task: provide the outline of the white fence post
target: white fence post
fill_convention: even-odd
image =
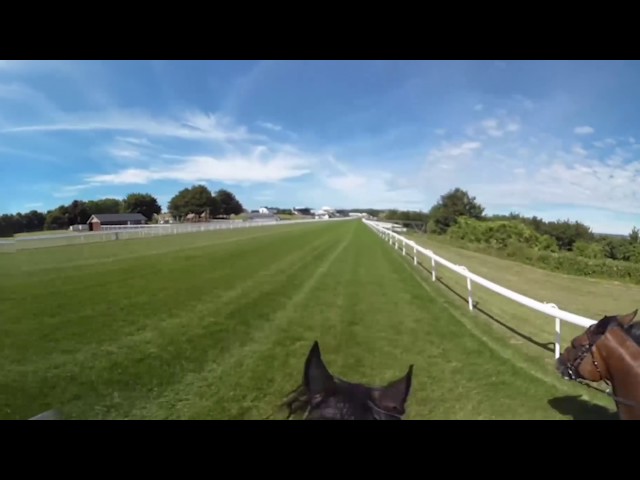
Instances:
[[[556,359],[560,357],[561,341],[561,322],[560,318],[556,317],[555,320],[555,331],[554,354]],[[550,306],[551,308],[558,309],[557,305],[551,303],[545,302],[545,304]]]
[[[402,245],[403,243],[402,252],[404,256],[406,254],[406,250],[405,241],[403,238]]]
[[[414,265],[417,265],[417,248],[415,243],[415,241],[413,245],[414,249],[413,252]]]
[[[436,282],[436,269],[435,260],[432,256],[431,258],[432,272],[432,281]]]
[[[471,279],[468,277],[466,277],[467,281],[468,297],[468,306],[470,311],[473,311],[473,301],[471,283]],[[459,266],[460,269],[466,272],[468,272],[467,268],[463,266]]]

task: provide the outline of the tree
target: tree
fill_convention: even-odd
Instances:
[[[0,216],[0,237],[11,237],[14,235],[13,226],[14,216],[9,214],[4,214]]]
[[[89,211],[85,202],[81,200],[73,200],[67,208],[67,217],[69,226],[77,224],[85,224],[89,219],[91,215]]]
[[[476,202],[475,197],[471,197],[466,191],[459,188],[455,188],[442,195],[437,203],[431,209],[428,214],[429,220],[429,233],[443,234],[456,223],[458,218],[463,216],[479,220],[483,219],[484,209],[480,204]]]
[[[636,227],[634,226],[628,236],[630,241],[633,243],[639,243],[640,241],[640,230]]]
[[[563,221],[559,220],[545,223],[540,226],[541,232],[539,233],[547,234],[553,237],[561,250],[572,251],[574,243],[578,241],[590,242],[594,241],[595,237],[590,228],[586,225],[577,221],[572,222],[568,219]]]
[[[121,213],[123,209],[123,203],[120,199],[112,198],[106,198],[98,200],[92,200],[87,202],[87,209],[91,215],[98,214],[110,214]]]
[[[244,209],[241,203],[237,199],[234,194],[227,190],[223,189],[219,189],[216,193],[215,196],[218,200],[220,204],[221,214],[227,216],[234,215],[238,215],[242,213]]]
[[[160,214],[162,210],[157,200],[153,195],[146,193],[129,193],[122,202],[122,213],[140,213],[145,216],[148,220],[152,219],[154,214]]]
[[[46,218],[45,214],[36,210],[32,210],[27,213],[23,215],[24,223],[24,230],[28,232],[40,231],[43,230]]]
[[[211,191],[205,185],[196,185],[180,190],[169,202],[168,207],[171,214],[179,217],[187,215],[189,213],[194,213],[199,215],[206,211],[209,212],[210,217],[220,214],[221,208],[220,200],[212,195]]]
[[[47,212],[44,226],[45,230],[55,230],[66,229],[69,227],[68,212],[68,207],[65,205],[61,205],[53,210]]]

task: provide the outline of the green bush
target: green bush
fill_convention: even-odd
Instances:
[[[479,243],[491,246],[495,248],[507,248],[509,244],[517,243],[529,248],[534,248],[539,244],[543,243],[541,236],[531,228],[519,221],[480,221],[464,217],[460,217],[454,226],[449,229],[448,234],[450,238],[473,243]],[[546,242],[552,241],[547,248],[552,248],[551,244],[555,245],[555,241],[551,237],[547,237]]]
[[[601,244],[586,242],[581,240],[575,242],[573,246],[573,252],[576,256],[589,259],[604,259],[605,257],[604,250]]]
[[[553,271],[580,276],[584,276],[595,277],[614,280],[627,280],[640,285],[640,264],[601,258],[597,259],[584,258],[570,253],[554,254],[545,252],[541,252],[536,259],[535,266],[540,266]]]
[[[554,252],[558,252],[559,248],[555,239],[549,235],[540,235],[537,243],[535,249],[538,251]]]
[[[520,242],[517,238],[524,238],[518,233],[523,233],[519,227],[507,229],[503,226],[481,226],[476,222],[465,219],[450,229],[447,235],[440,238],[446,238],[449,245],[520,262],[536,267],[564,274],[630,282],[640,285],[640,263],[635,263],[605,258],[602,244],[595,243],[577,242],[574,246],[574,252],[559,251],[555,240],[549,236],[536,234],[534,246],[530,246]],[[640,246],[632,245],[632,251],[640,260]],[[524,235],[525,241],[531,242],[528,236]],[[507,233],[513,236],[507,240]]]

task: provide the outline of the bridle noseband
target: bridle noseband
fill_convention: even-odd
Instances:
[[[578,356],[572,362],[567,364],[567,371],[572,380],[582,384],[582,379],[579,375],[579,369],[587,355],[591,355],[591,359],[594,366],[600,377],[599,381],[603,381],[609,385],[608,381],[603,376],[594,354],[594,349],[595,345],[599,339],[594,342],[593,343],[590,337],[590,333],[593,326],[589,326],[585,332],[587,339],[587,344],[583,345],[579,350],[571,342],[571,346],[575,349],[579,351]]]

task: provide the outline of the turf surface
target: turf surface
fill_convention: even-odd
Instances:
[[[590,394],[582,387],[560,380],[552,369],[481,316],[469,313],[456,297],[447,295],[358,220],[199,233],[27,251],[0,256],[0,301],[3,306],[0,339],[4,365],[0,388],[0,418],[27,418],[50,408],[59,408],[66,418],[246,419],[283,418],[277,404],[300,382],[304,359],[314,339],[319,340],[325,361],[332,371],[345,379],[380,384],[404,374],[410,362],[415,364],[413,387],[408,406],[407,419],[586,418],[607,416],[605,410],[575,397]]]

